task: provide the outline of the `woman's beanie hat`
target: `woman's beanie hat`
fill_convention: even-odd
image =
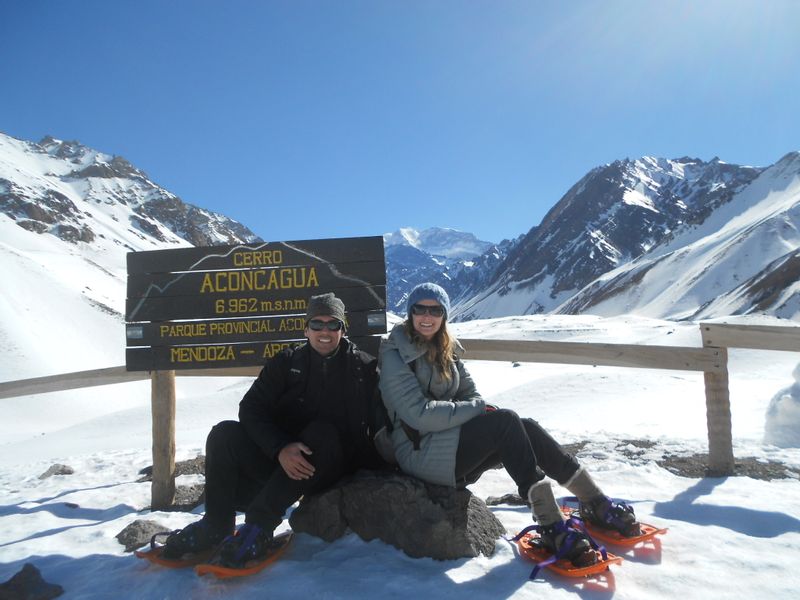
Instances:
[[[423,300],[434,300],[440,304],[445,310],[445,318],[450,314],[450,300],[446,291],[440,286],[434,283],[427,282],[418,285],[412,290],[408,297],[407,304],[407,313],[409,320],[411,317],[412,306],[417,303]]]
[[[343,302],[332,293],[323,294],[312,296],[309,300],[306,315],[306,321],[307,321],[319,316],[330,316],[339,320],[345,323],[345,306]]]

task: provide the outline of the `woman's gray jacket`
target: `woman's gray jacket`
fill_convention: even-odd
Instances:
[[[398,463],[404,472],[434,484],[455,486],[455,462],[461,425],[484,412],[485,404],[478,392],[472,379],[460,359],[456,359],[450,381],[445,380],[427,359],[425,348],[415,345],[406,334],[403,323],[393,328],[388,338],[380,345],[379,382],[382,397],[393,423],[392,440]],[[421,433],[420,446],[417,451],[401,425],[400,420]],[[456,354],[459,358],[464,351],[462,346],[456,341]]]

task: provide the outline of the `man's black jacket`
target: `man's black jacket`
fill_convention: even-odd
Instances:
[[[281,449],[288,444],[299,440],[298,435],[311,421],[323,421],[333,424],[339,430],[346,462],[351,468],[380,466],[381,462],[371,440],[372,413],[377,383],[376,359],[343,338],[337,351],[332,357],[323,358],[307,343],[299,347],[286,349],[269,360],[240,403],[239,419],[248,434],[269,457],[276,460]]]

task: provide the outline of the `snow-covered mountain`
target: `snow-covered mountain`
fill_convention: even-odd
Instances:
[[[403,315],[408,294],[414,286],[421,282],[432,281],[445,287],[453,299],[469,297],[476,290],[484,289],[488,278],[505,257],[513,243],[507,240],[495,245],[489,242],[478,240],[473,234],[445,228],[434,227],[420,231],[407,227],[384,235],[384,240],[387,269],[387,299],[389,310]]]
[[[122,157],[108,155],[79,144],[47,137],[37,144],[0,134],[0,263],[4,272],[3,294],[0,298],[0,345],[5,353],[0,378],[9,380],[37,374],[124,364],[124,313],[127,252],[196,245],[227,244],[258,239],[248,228],[223,216],[182,202],[179,198],[156,184]],[[58,307],[69,307],[68,314],[60,313]],[[113,331],[114,335],[97,335],[101,331]]]
[[[717,208],[704,222],[683,227],[668,239],[640,257],[599,277],[557,310],[563,313],[619,314],[625,312],[676,319],[699,319],[727,315],[763,313],[785,318],[800,318],[800,151],[786,155],[733,197],[726,205]]]
[[[593,170],[580,180],[515,247],[492,275],[488,287],[473,297],[459,301],[454,311],[461,320],[546,312],[618,314],[633,313],[663,318],[705,317],[754,311],[791,316],[797,313],[797,295],[798,205],[797,187],[800,176],[800,153],[791,153],[768,169],[727,164],[716,158],[708,162],[686,158],[672,160],[649,158],[619,161]],[[645,277],[657,262],[664,266]]]
[[[151,181],[145,173],[132,165],[123,157],[104,154],[73,141],[60,141],[48,136],[36,144],[0,134],[0,211],[25,229],[38,234],[49,233],[67,242],[96,242],[98,236],[108,236],[114,243],[138,249],[160,243],[196,246],[233,243],[259,239],[246,227],[226,217],[183,202],[178,197]],[[127,240],[131,235],[140,241],[130,244]]]
[[[492,247],[492,243],[480,240],[473,234],[459,231],[451,228],[432,227],[419,232],[412,228],[402,228],[394,232],[384,235],[384,243],[387,248],[398,245],[409,246],[433,256],[453,260],[470,260],[484,253]]]

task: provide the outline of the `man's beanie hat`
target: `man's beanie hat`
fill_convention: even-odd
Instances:
[[[440,286],[434,283],[427,282],[418,285],[412,290],[408,297],[407,304],[407,313],[409,320],[411,317],[412,306],[417,303],[423,300],[434,300],[440,304],[445,310],[445,318],[450,314],[450,300],[446,291]]]
[[[326,293],[324,294],[312,296],[309,300],[306,315],[306,321],[307,321],[319,316],[330,316],[339,320],[345,323],[345,306],[343,302],[332,293]]]

